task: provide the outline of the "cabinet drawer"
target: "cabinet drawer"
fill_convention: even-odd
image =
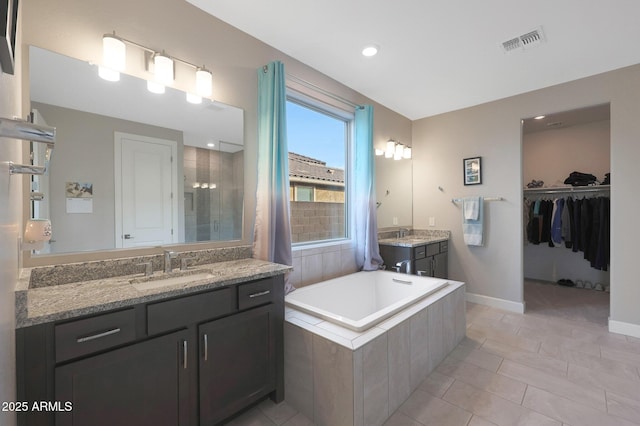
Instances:
[[[55,343],[56,363],[66,360],[89,354],[135,340],[135,309],[125,310],[60,324],[55,326]]]
[[[420,247],[416,247],[412,250],[414,251],[414,256],[412,257],[416,260],[426,257],[426,246],[418,246]]]
[[[259,281],[238,285],[238,306],[240,310],[246,309],[251,307],[273,302],[274,300],[274,291],[273,287],[274,283],[274,279],[265,279]]]
[[[439,243],[434,243],[426,246],[426,255],[428,256],[432,256],[438,254],[440,251],[440,247]]]
[[[185,327],[188,325],[223,316],[235,311],[235,294],[230,286],[224,288],[208,292],[147,305],[147,329],[149,336],[154,334]]]
[[[448,250],[448,241],[442,241],[444,242],[440,242],[440,252],[447,252]]]

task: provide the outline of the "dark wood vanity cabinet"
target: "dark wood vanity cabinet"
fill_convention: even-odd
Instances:
[[[380,253],[388,270],[392,270],[398,262],[409,260],[411,265],[410,273],[440,278],[448,279],[448,241],[442,241],[413,247],[396,246],[380,244]]]
[[[283,276],[277,276],[198,293],[145,304],[83,318],[17,329],[18,398],[31,404],[49,400],[57,404],[56,409],[39,412],[31,410],[18,414],[18,425],[90,425],[95,426],[110,425],[215,425],[268,395],[277,403],[284,399],[283,319],[284,315]]]

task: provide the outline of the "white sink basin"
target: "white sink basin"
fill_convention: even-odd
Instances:
[[[132,286],[138,290],[142,291],[176,285],[185,284],[197,281],[205,280],[214,278],[216,276],[208,271],[175,276],[161,276],[155,279],[140,282],[135,280],[131,282]]]

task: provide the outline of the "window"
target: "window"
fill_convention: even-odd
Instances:
[[[290,201],[297,201],[314,202],[314,188],[309,186],[295,186],[295,199]]]
[[[294,93],[289,93],[287,104],[287,135],[288,141],[292,240],[293,244],[324,242],[348,238],[348,162],[353,118],[352,114]]]

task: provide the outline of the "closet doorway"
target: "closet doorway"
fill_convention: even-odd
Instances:
[[[604,104],[591,107],[523,119],[522,126],[524,244],[523,257],[523,295],[527,312],[585,322],[607,327],[610,308],[609,296],[610,286],[609,250],[610,190],[610,105]]]

